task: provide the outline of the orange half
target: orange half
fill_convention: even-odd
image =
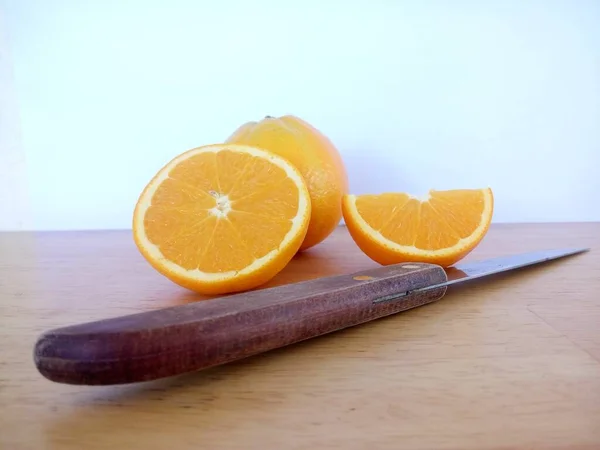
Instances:
[[[284,268],[298,250],[306,234],[310,217],[310,197],[302,175],[291,163],[279,156],[258,148],[244,145],[225,144],[203,146],[186,152],[175,158],[159,171],[144,189],[135,207],[133,218],[133,236],[138,249],[153,267],[169,279],[182,286],[206,294],[220,294],[252,289],[268,281]]]
[[[493,194],[490,188],[437,191],[431,190],[425,198],[418,198],[406,193],[386,193],[375,195],[346,195],[343,199],[342,205],[344,220],[353,239],[362,251],[373,260],[384,265],[410,261],[432,263],[446,267],[459,261],[476,247],[488,231],[493,213]]]

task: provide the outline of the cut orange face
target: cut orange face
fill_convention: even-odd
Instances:
[[[174,282],[189,289],[206,294],[222,294],[252,289],[268,281],[284,268],[298,250],[306,234],[310,217],[310,197],[300,172],[283,158],[259,148],[242,145],[227,144],[204,146],[187,151],[171,161],[157,173],[143,191],[136,205],[133,218],[133,232],[135,243],[142,254],[155,269]]]
[[[439,191],[431,190],[426,198],[420,199],[405,193],[385,193],[377,195],[345,195],[342,205],[344,220],[353,239],[362,251],[373,260],[384,265],[410,261],[432,263],[447,267],[459,261],[476,247],[488,231],[493,213],[493,195],[490,188],[483,189]]]

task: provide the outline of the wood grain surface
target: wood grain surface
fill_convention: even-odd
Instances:
[[[39,334],[52,328],[201,300],[198,295],[177,287],[151,269],[137,252],[128,231],[20,233],[0,233],[0,449],[161,449],[170,446],[179,449],[334,449],[390,448],[433,449],[600,449],[600,223],[493,225],[487,237],[467,259],[472,260],[552,247],[585,246],[593,248],[589,253],[450,289],[441,301],[312,340],[200,372],[162,380],[122,386],[71,386],[49,382],[35,370],[32,348]],[[377,267],[356,248],[343,227],[323,243],[296,258],[269,286]]]

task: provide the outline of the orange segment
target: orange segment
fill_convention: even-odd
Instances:
[[[380,231],[383,236],[401,245],[413,245],[416,239],[419,222],[420,203],[414,199],[410,199],[400,206],[393,203],[393,199],[391,197],[385,201],[386,205],[381,205],[380,207],[386,208],[393,204],[396,209],[393,215],[390,215],[390,219]],[[402,224],[401,233],[397,224]],[[405,198],[401,198],[400,201],[403,202]]]
[[[434,208],[441,216],[446,217],[448,221],[461,238],[465,238],[472,235],[480,224],[480,216],[486,205],[486,197],[484,192],[477,190],[463,190],[459,191],[448,191],[434,192],[429,202],[432,208]]]
[[[244,228],[244,233],[242,239],[244,244],[248,250],[248,252],[258,258],[265,254],[272,249],[277,247],[284,237],[286,232],[283,227],[274,226],[273,222],[278,220],[275,216],[269,217],[266,215],[252,214],[236,211],[230,212],[230,222],[238,229]]]
[[[345,195],[342,204],[344,220],[353,239],[363,252],[380,264],[391,264],[410,261],[439,264],[445,267],[454,264],[468,254],[483,239],[489,228],[493,213],[493,194],[490,188],[440,191],[431,190],[426,199],[420,199],[405,193],[387,193],[376,195]]]
[[[133,220],[134,239],[139,250],[155,269],[178,284],[196,291],[210,294],[227,293],[250,289],[268,281],[284,267],[298,250],[306,234],[310,218],[310,197],[305,183],[299,171],[282,157],[258,148],[244,145],[225,144],[204,146],[186,152],[171,161],[157,173],[143,191],[136,205]]]

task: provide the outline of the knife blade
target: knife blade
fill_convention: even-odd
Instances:
[[[220,297],[162,309],[63,327],[45,332],[37,340],[34,347],[34,362],[39,372],[49,380],[60,383],[82,385],[109,385],[147,381],[200,370],[234,361],[431,303],[444,297],[449,286],[585,252],[587,248],[567,248],[541,251],[464,263],[445,269],[438,265],[414,262],[383,266],[350,274],[332,276]]]

